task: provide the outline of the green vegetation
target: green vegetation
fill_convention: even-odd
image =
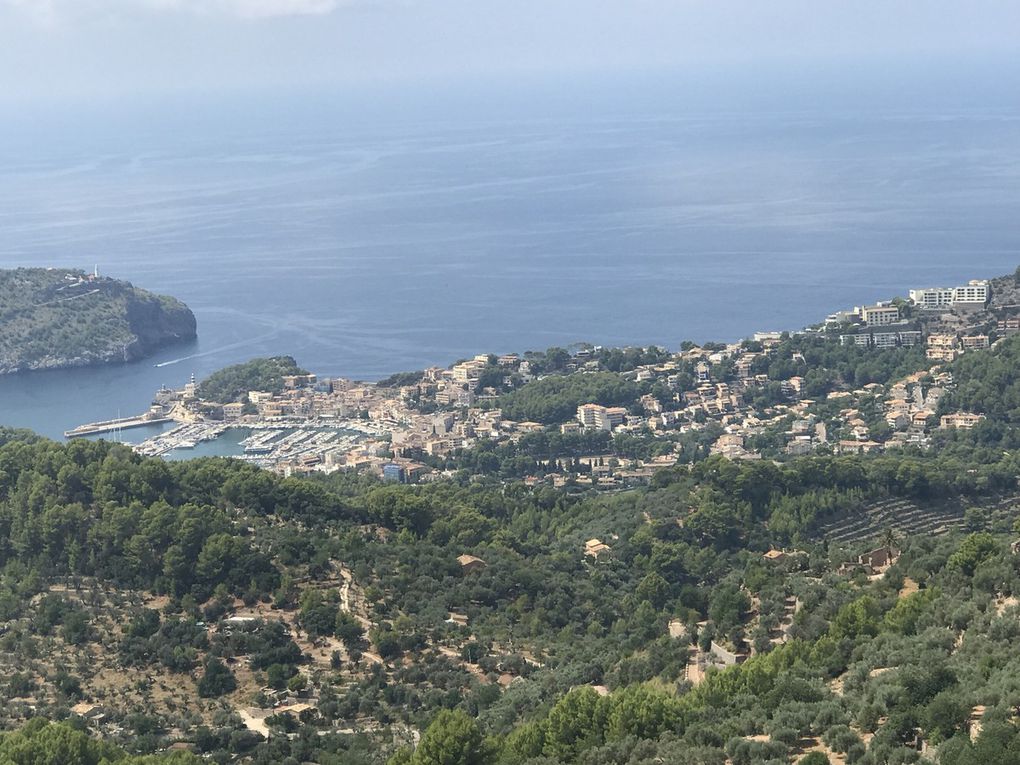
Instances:
[[[666,349],[655,346],[650,346],[646,348],[638,347],[616,348],[601,348],[596,354],[596,358],[601,368],[614,372],[625,372],[635,369],[640,366],[661,363],[669,360],[672,356]]]
[[[239,364],[226,367],[214,373],[200,383],[197,394],[205,400],[222,403],[246,400],[249,391],[281,392],[285,384],[282,377],[292,375],[307,375],[307,371],[299,367],[294,359],[288,356],[258,358]]]
[[[177,753],[159,756],[131,756],[117,747],[94,740],[84,731],[71,725],[50,723],[38,717],[16,732],[0,735],[0,765],[198,765],[202,760],[188,753]]]
[[[830,338],[808,335],[785,336],[776,348],[759,361],[753,372],[767,374],[770,380],[777,381],[799,376],[804,378],[804,395],[808,398],[821,398],[837,387],[857,388],[872,383],[885,384],[931,366],[931,362],[926,359],[924,347],[879,349],[840,344]]]
[[[1016,374],[1020,358],[1020,335],[1004,339],[989,351],[962,355],[947,368],[954,376],[955,388],[943,402],[943,410],[948,411],[960,410],[987,415],[991,421],[988,427],[994,427],[1000,432],[1020,423],[1020,379]]]
[[[424,379],[424,371],[409,371],[394,374],[380,380],[375,385],[385,388],[388,387],[392,388],[413,385]]]
[[[487,474],[509,479],[559,472],[559,465],[567,466],[571,471],[584,472],[588,467],[577,462],[577,458],[587,455],[602,454],[645,459],[670,452],[676,443],[689,443],[692,451],[704,456],[698,444],[710,444],[718,435],[717,429],[713,427],[688,436],[679,436],[675,439],[654,439],[637,435],[614,435],[605,431],[592,431],[562,434],[557,429],[525,434],[517,440],[500,443],[481,441],[471,448],[459,451],[449,459],[435,459],[424,453],[415,454],[415,458],[439,468],[464,471],[469,474]],[[693,461],[682,457],[680,461]]]
[[[555,375],[539,379],[499,398],[497,404],[508,418],[520,421],[530,421],[548,424],[565,422],[575,416],[577,407],[585,403],[594,403],[606,406],[632,406],[642,393],[641,387],[614,373],[600,372],[591,374]]]
[[[50,574],[92,576],[124,586],[205,598],[220,584],[237,593],[253,587],[256,592],[271,590],[277,583],[278,573],[265,556],[253,549],[243,530],[225,511],[228,497],[241,490],[239,475],[253,470],[224,461],[206,463],[199,471],[174,469],[159,461],[141,461],[128,450],[105,442],[75,441],[62,448],[44,440],[30,443],[11,442],[0,448],[0,482],[4,499],[0,506],[0,567],[19,559]],[[269,481],[269,485],[284,486],[280,481]]]
[[[94,279],[79,271],[19,268],[0,272],[0,374],[29,370],[81,366],[138,359],[168,344],[194,338],[196,333],[195,317],[184,304],[172,298],[153,294],[134,287],[129,283],[106,278]]]
[[[918,736],[943,745],[944,763],[970,763],[989,747],[1012,748],[1011,705],[1020,703],[1010,646],[1013,612],[996,604],[1020,590],[1020,574],[1003,536],[1013,518],[990,513],[972,535],[904,540],[904,556],[882,580],[847,580],[833,571],[850,553],[812,541],[817,524],[880,498],[966,496],[974,505],[1016,490],[1017,465],[1001,454],[1002,464],[962,463],[944,454],[799,459],[783,465],[710,459],[659,474],[649,488],[603,496],[483,481],[400,487],[341,473],[318,479],[286,479],[222,458],[170,463],[138,457],[122,446],[82,440],[62,445],[6,431],[0,437],[0,616],[8,627],[0,639],[0,662],[12,661],[2,689],[10,726],[31,696],[40,714],[56,719],[81,698],[108,704],[123,731],[112,738],[132,753],[156,752],[173,729],[204,753],[256,762],[399,762],[546,763],[761,762],[785,758],[808,736],[857,762],[911,761],[918,753],[905,745]],[[264,740],[223,711],[267,702],[264,689],[311,702],[314,712],[273,715],[271,725],[300,735]],[[690,644],[757,647],[758,655],[693,687],[684,680]],[[334,735],[333,728],[401,729],[409,724],[426,731],[416,751],[400,751],[398,739]],[[969,744],[960,715],[979,704],[989,707],[988,728],[998,738]],[[762,551],[791,540],[809,553],[781,565],[763,565]],[[156,676],[178,690],[172,706],[145,694],[144,678]],[[610,539],[612,556],[596,563],[582,555],[585,539]],[[775,642],[788,598],[801,602],[785,643]],[[486,561],[485,570],[463,576],[455,558],[468,551]],[[260,608],[262,616],[231,628],[224,619],[244,608]],[[113,695],[99,681],[113,670],[126,680]],[[684,624],[688,639],[668,637],[669,620]],[[907,576],[923,586],[913,594],[898,594]],[[462,614],[468,627],[449,621],[450,612]],[[161,595],[169,602],[154,609],[149,598]],[[842,697],[826,684],[841,677]]]

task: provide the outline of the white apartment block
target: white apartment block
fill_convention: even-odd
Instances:
[[[871,336],[866,333],[861,333],[859,334],[845,334],[840,336],[840,341],[842,345],[870,346],[871,342]]]
[[[626,421],[627,415],[627,410],[622,407],[607,407],[596,413],[596,427],[602,430],[609,431],[622,424]]]
[[[909,290],[909,297],[912,303],[920,308],[932,310],[957,305],[984,305],[989,300],[989,288],[987,280],[970,280],[967,285],[949,288],[941,287],[935,287]]]
[[[845,334],[840,336],[841,345],[854,345],[863,347],[886,348],[915,346],[921,342],[922,334],[919,330],[913,329],[892,328],[873,332],[863,331],[853,334]]]
[[[898,333],[894,332],[876,332],[872,337],[873,346],[877,348],[892,348],[898,346]]]
[[[872,306],[866,306],[861,308],[859,314],[867,326],[881,326],[891,324],[900,320],[900,314],[899,310],[896,306],[886,305],[876,305]]]
[[[602,408],[595,404],[583,404],[578,407],[576,417],[581,426],[585,428],[595,428],[596,416],[596,411]]]
[[[906,346],[908,347],[920,344],[922,340],[922,332],[919,330],[907,330],[899,332],[899,341],[902,346]]]
[[[583,428],[590,429],[611,431],[616,427],[623,424],[626,420],[627,412],[626,408],[620,407],[606,407],[591,403],[578,406],[576,417]]]
[[[989,293],[988,282],[984,280],[971,280],[968,285],[954,288],[953,293],[953,300],[954,304],[973,304],[984,305],[989,300]]]
[[[932,287],[934,288],[913,289],[909,291],[909,298],[912,303],[923,309],[936,309],[953,305],[954,292],[954,288],[948,288]]]

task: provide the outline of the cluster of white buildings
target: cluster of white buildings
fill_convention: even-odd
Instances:
[[[840,335],[840,341],[842,345],[853,345],[878,348],[911,347],[920,343],[922,339],[922,332],[910,326],[900,328],[886,327],[879,330],[865,331]]]
[[[922,331],[904,318],[900,305],[890,301],[883,301],[873,305],[857,306],[851,311],[843,311],[831,315],[826,319],[829,325],[857,324],[859,329],[839,335],[841,344],[877,348],[910,347],[920,344],[923,339]],[[989,282],[985,280],[972,280],[965,285],[953,287],[934,287],[909,290],[910,303],[916,308],[923,311],[934,311],[944,309],[975,309],[984,307],[990,298]],[[942,351],[936,351],[932,358],[943,359]]]
[[[841,345],[852,345],[877,348],[910,347],[919,344],[922,339],[922,333],[911,323],[903,319],[900,307],[892,302],[880,302],[874,305],[858,306],[851,311],[839,312],[828,317],[827,324],[841,324],[854,323],[859,326],[856,330],[839,335]]]

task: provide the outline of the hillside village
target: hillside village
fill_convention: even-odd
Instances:
[[[145,455],[219,436],[227,427],[251,427],[243,458],[287,475],[342,470],[368,471],[394,481],[419,482],[451,476],[461,455],[480,446],[516,445],[531,435],[555,432],[577,444],[566,453],[535,456],[527,481],[612,488],[647,480],[658,469],[677,463],[683,440],[732,459],[780,459],[817,452],[864,453],[905,446],[927,447],[935,430],[973,427],[981,415],[968,412],[943,412],[939,405],[954,379],[944,367],[963,354],[987,349],[998,339],[1020,331],[1020,306],[1013,277],[956,286],[910,289],[909,296],[832,314],[821,324],[795,334],[760,332],[740,343],[687,345],[677,353],[641,348],[634,356],[654,359],[616,371],[606,368],[606,350],[593,345],[559,352],[553,371],[544,353],[486,355],[393,378],[405,384],[366,384],[342,378],[318,379],[314,374],[284,375],[280,392],[250,390],[242,401],[203,401],[194,380],[179,391],[160,390],[148,418],[177,420],[178,427],[137,447]],[[511,417],[504,404],[510,394],[551,376],[614,374],[637,393],[619,405],[580,400],[569,415],[538,421]],[[799,347],[820,341],[865,353],[911,353],[912,370],[899,378],[853,385],[837,378],[825,387],[808,383],[813,367]],[[659,444],[640,455],[621,454],[613,445],[620,436]],[[583,451],[584,436],[607,434],[597,451]]]

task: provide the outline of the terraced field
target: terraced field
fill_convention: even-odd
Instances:
[[[927,534],[939,534],[964,526],[964,511],[969,505],[957,498],[921,504],[903,499],[891,499],[876,503],[858,512],[844,516],[820,527],[818,536],[836,544],[846,544],[880,536],[887,529],[891,529],[900,536]],[[1015,519],[1020,502],[1020,496],[1010,496],[996,499],[982,505],[993,518],[1008,516]]]

